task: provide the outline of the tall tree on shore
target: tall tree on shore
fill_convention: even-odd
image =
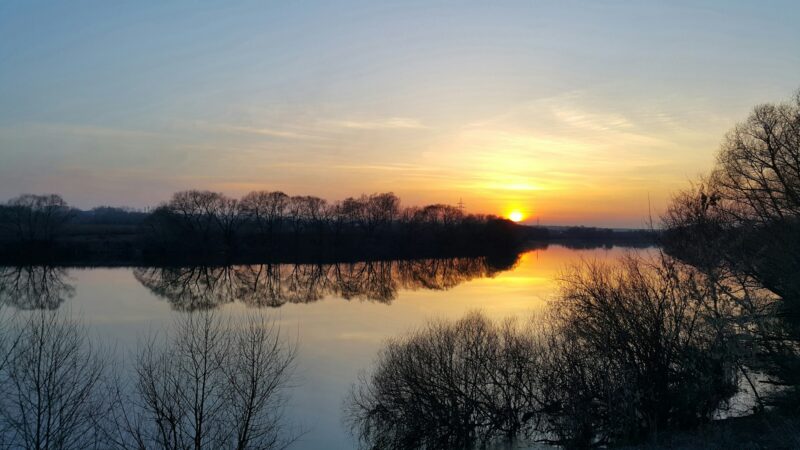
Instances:
[[[37,242],[47,243],[52,242],[72,216],[71,209],[63,198],[55,194],[39,195],[23,194],[8,201],[1,211],[0,223],[15,233],[20,242],[30,243]]]

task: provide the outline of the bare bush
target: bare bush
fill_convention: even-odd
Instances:
[[[566,272],[559,297],[538,321],[524,327],[513,322],[495,323],[474,312],[458,322],[432,322],[420,330],[388,342],[379,355],[374,370],[355,386],[346,406],[350,424],[362,443],[372,448],[469,448],[500,440],[531,439],[575,447],[635,441],[664,428],[691,428],[707,421],[737,390],[738,351],[727,316],[733,312],[715,282],[667,257],[645,260],[629,256],[613,264],[585,263]]]
[[[465,448],[503,438],[514,438],[526,428],[539,409],[534,397],[527,389],[537,372],[535,348],[520,335],[513,324],[497,325],[479,314],[473,313],[454,323],[439,321],[430,323],[424,328],[405,337],[389,341],[379,355],[375,370],[353,389],[347,405],[348,420],[363,443],[371,448],[394,449],[419,448]]]
[[[614,264],[590,262],[574,267],[565,273],[559,298],[553,308],[553,319],[557,324],[562,351],[556,355],[557,368],[546,381],[555,384],[549,391],[555,395],[554,401],[562,405],[562,411],[554,416],[554,430],[564,441],[581,444],[635,440],[662,429],[692,427],[709,420],[722,404],[737,391],[737,352],[730,316],[735,304],[718,285],[695,269],[662,255],[652,261],[628,255]],[[576,419],[582,409],[586,417]]]

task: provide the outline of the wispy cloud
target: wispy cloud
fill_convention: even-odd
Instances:
[[[402,117],[392,117],[388,118],[371,120],[350,120],[330,121],[329,123],[333,125],[348,129],[373,130],[411,129],[424,129],[428,128],[417,119]]]
[[[165,137],[165,133],[151,131],[79,124],[51,123],[27,123],[12,127],[0,128],[0,135],[17,136],[25,132],[32,133],[66,134],[80,137],[99,138],[130,139],[151,138],[160,138]]]
[[[218,129],[229,132],[251,134],[284,138],[316,138],[316,136],[312,136],[295,132],[275,129],[264,128],[243,126],[227,125],[218,125]]]
[[[620,114],[608,113],[606,114],[594,113],[575,108],[553,107],[552,112],[556,118],[573,127],[594,131],[607,131],[633,128],[633,123],[627,118]]]
[[[325,139],[325,136],[315,133],[313,129],[304,128],[288,125],[283,125],[276,127],[269,127],[253,125],[222,123],[215,123],[204,121],[196,121],[189,123],[191,128],[198,129],[203,131],[220,133],[263,136],[282,139],[299,140],[316,140]]]
[[[375,171],[388,171],[395,172],[400,171],[405,172],[407,171],[422,172],[434,171],[438,169],[410,164],[347,164],[345,165],[337,165],[332,167],[336,169],[352,170]]]

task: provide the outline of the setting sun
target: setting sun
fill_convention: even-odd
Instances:
[[[523,213],[515,210],[510,213],[509,213],[508,217],[511,221],[516,222],[520,222],[524,217]]]

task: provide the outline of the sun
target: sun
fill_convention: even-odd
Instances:
[[[516,210],[509,213],[508,217],[511,221],[516,222],[520,222],[524,217],[523,213],[519,211]]]

